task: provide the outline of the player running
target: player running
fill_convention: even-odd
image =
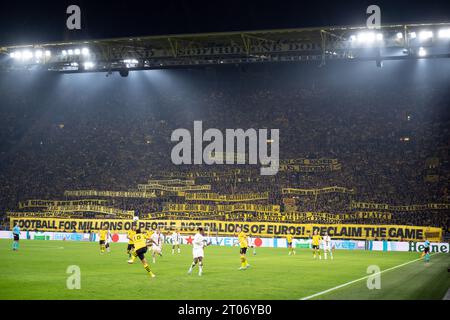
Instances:
[[[180,248],[181,237],[180,233],[178,229],[177,229],[172,233],[171,237],[172,241],[172,253],[173,255],[175,251],[175,247],[177,247],[177,251],[179,255],[181,253]]]
[[[20,232],[20,228],[17,222],[16,222],[14,227],[12,231],[13,237],[13,241],[12,250],[14,251],[18,251],[19,247]]]
[[[238,232],[238,240],[240,248],[240,255],[241,267],[237,270],[244,270],[249,269],[250,265],[247,260],[246,255],[248,247],[248,239],[247,234],[243,231],[241,227],[237,227],[236,231]]]
[[[313,256],[314,260],[316,258],[316,254],[318,254],[320,260],[322,259],[320,249],[320,242],[322,239],[323,238],[319,235],[317,230],[316,229],[313,233],[312,240],[312,244]]]
[[[192,274],[193,269],[197,264],[198,262],[199,269],[199,273],[197,275],[202,276],[203,267],[204,249],[207,245],[211,244],[211,242],[208,243],[206,238],[205,237],[204,229],[200,226],[197,233],[194,237],[193,242],[192,240],[193,246],[193,261],[188,271],[188,274]]]
[[[151,235],[150,240],[151,244],[152,242],[152,257],[153,263],[156,263],[156,255],[158,255],[162,257],[162,250],[163,236],[159,228]]]
[[[296,254],[295,249],[293,245],[293,236],[292,234],[288,234],[286,237],[288,249],[288,254],[289,256],[294,255]]]
[[[147,252],[147,240],[145,236],[141,233],[141,229],[137,229],[135,234],[132,239],[133,240],[134,248],[131,254],[131,258],[128,261],[129,264],[133,264],[137,256],[140,259],[143,265],[145,270],[147,271],[148,275],[154,278],[155,276],[151,270],[147,261],[145,257],[145,253]]]
[[[134,248],[133,238],[136,233],[136,225],[133,224],[130,231],[129,229],[127,232],[128,245],[127,246],[127,253],[129,257],[130,260],[131,256],[131,255]]]
[[[333,260],[332,245],[331,238],[326,231],[325,234],[323,238],[323,244],[324,258],[326,261],[327,257],[327,253],[331,254],[330,255],[330,259]]]
[[[105,247],[106,242],[106,238],[107,238],[108,231],[106,227],[103,227],[101,230],[100,229],[98,234],[99,238],[100,252],[102,255],[105,251],[106,245]]]

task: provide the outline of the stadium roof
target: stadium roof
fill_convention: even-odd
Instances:
[[[1,58],[0,63],[0,70],[25,70],[36,69],[60,72],[103,72],[125,70],[138,70],[230,64],[301,61],[316,61],[320,64],[325,64],[329,60],[373,60],[380,64],[384,60],[419,58],[450,58],[450,23],[435,23],[433,24],[405,24],[385,25],[376,30],[358,26],[325,27],[215,33],[153,36],[61,42],[0,47]]]

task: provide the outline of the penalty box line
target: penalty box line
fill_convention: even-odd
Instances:
[[[382,274],[382,273],[390,271],[407,265],[418,261],[423,259],[422,257],[417,259],[409,261],[405,263],[389,268],[377,273],[371,274],[363,277],[340,285],[323,291],[317,293],[306,297],[301,298],[298,300],[309,300],[318,296],[324,295],[325,294],[336,290],[347,286],[352,284],[366,279],[373,276]],[[429,255],[431,256],[436,254],[438,253],[433,253]]]

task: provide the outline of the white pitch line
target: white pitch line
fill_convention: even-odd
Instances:
[[[392,267],[384,270],[378,273],[371,274],[366,276],[340,285],[312,295],[298,299],[301,300],[309,300],[316,297],[330,292],[341,288],[352,284],[362,280],[364,280],[375,275],[381,274],[385,272],[393,270],[404,266],[418,261],[423,259],[424,258],[419,258],[414,260]],[[438,253],[432,253],[434,254],[430,254],[430,256],[437,254]]]

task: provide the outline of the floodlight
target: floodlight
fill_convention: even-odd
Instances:
[[[423,57],[427,55],[427,51],[422,47],[420,47],[418,51],[418,55],[421,57]]]
[[[438,36],[440,38],[450,38],[450,29],[441,29],[440,31],[439,29]]]
[[[419,39],[421,40],[425,40],[429,39],[433,37],[433,32],[431,31],[421,31],[419,34]]]
[[[89,61],[85,62],[84,63],[84,68],[85,70],[89,70],[94,68],[94,63]]]

